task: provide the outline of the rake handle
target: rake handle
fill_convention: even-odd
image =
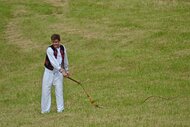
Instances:
[[[69,79],[77,83],[78,84],[82,84],[80,82],[70,77],[66,77]]]
[[[80,82],[70,77],[66,77],[69,79],[80,85],[84,91],[88,98],[89,96],[91,101],[92,100],[90,96],[86,91]]]

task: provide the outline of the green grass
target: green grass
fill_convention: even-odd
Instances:
[[[0,64],[1,68],[0,73],[0,126],[3,127],[65,127],[78,127],[82,126],[91,127],[126,127],[134,127],[138,126],[142,127],[186,127],[190,126],[190,120],[189,116],[190,112],[190,20],[190,2],[187,0],[120,0],[59,0],[27,0],[23,1],[19,0],[0,0],[0,59]],[[41,82],[44,69],[43,65],[45,56],[45,51],[50,42],[50,36],[54,33],[59,33],[62,37],[62,42],[67,48],[70,66],[70,72],[73,78],[81,81],[89,93],[104,108],[98,109],[91,106],[81,88],[71,81],[65,79],[64,86],[65,110],[63,114],[56,113],[56,107],[54,93],[54,88],[52,91],[53,98],[51,112],[45,115],[40,114]],[[177,97],[171,100],[166,100],[158,98],[152,98],[145,103],[141,103],[146,98],[151,95],[166,97],[166,98]]]

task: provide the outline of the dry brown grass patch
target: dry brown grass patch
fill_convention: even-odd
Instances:
[[[18,26],[20,25],[18,20],[17,19],[14,19],[10,20],[10,21],[6,27],[5,36],[6,34],[7,43],[13,45],[17,45],[20,49],[21,47],[22,51],[30,51],[30,50],[35,48],[38,46],[35,46],[33,42],[29,39],[24,36],[20,27]]]

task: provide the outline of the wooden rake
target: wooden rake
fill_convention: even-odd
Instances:
[[[101,107],[97,104],[95,102],[85,89],[80,82],[70,77],[66,77],[69,79],[73,81],[79,85],[80,86],[81,86],[84,92],[88,98],[90,103],[92,103],[90,104],[97,108],[103,108]]]

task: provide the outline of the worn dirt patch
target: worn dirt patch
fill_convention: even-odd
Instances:
[[[54,6],[64,6],[68,4],[68,0],[45,0],[45,2],[52,4]]]
[[[29,39],[25,37],[24,36],[20,27],[18,26],[20,25],[18,20],[16,19],[11,19],[7,26],[6,27],[5,36],[6,34],[7,43],[13,45],[15,45],[22,49],[22,51],[30,51],[30,50],[35,48],[38,46],[35,46],[33,42]]]

